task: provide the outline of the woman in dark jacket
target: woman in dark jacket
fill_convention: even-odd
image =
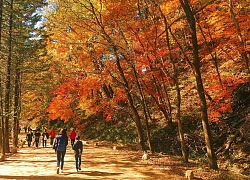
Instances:
[[[28,147],[32,146],[31,145],[32,140],[33,136],[33,133],[31,129],[27,134],[26,137],[26,139],[28,143]]]
[[[40,138],[41,134],[39,129],[37,127],[35,134],[34,132],[35,142],[35,146],[38,147],[39,145]]]
[[[67,134],[66,129],[61,129],[59,133],[56,137],[55,143],[54,146],[57,156],[57,174],[59,174],[59,168],[61,171],[62,173],[64,162],[64,157],[66,153],[66,148],[68,144],[68,138]]]

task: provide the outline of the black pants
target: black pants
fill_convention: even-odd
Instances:
[[[50,140],[50,145],[52,146],[54,141],[54,137],[51,137]]]
[[[32,146],[31,145],[31,142],[33,141],[27,141],[28,143],[28,147]]]
[[[81,155],[78,154],[80,153],[75,153],[75,161],[76,169],[79,170],[80,170],[81,166]]]
[[[43,147],[46,147],[46,144],[47,140],[43,140]]]
[[[71,139],[71,146],[73,147],[75,140],[76,139]]]
[[[62,171],[64,163],[64,159],[66,152],[67,151],[57,151],[57,166],[59,169],[59,166]]]
[[[35,144],[37,148],[39,145],[39,139],[35,139]]]

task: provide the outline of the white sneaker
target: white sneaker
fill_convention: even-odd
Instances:
[[[78,169],[76,169],[75,172],[78,172]]]
[[[60,173],[63,173],[63,170],[61,168]]]

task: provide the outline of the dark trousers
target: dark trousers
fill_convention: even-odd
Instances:
[[[52,146],[54,141],[54,137],[51,137],[50,140],[50,145]]]
[[[71,139],[71,146],[73,147],[75,140],[76,139]]]
[[[46,144],[47,140],[43,140],[43,147],[46,147]]]
[[[31,142],[33,141],[27,141],[28,143],[28,147],[32,146],[31,145]]]
[[[39,139],[35,139],[35,144],[37,148],[39,145]]]
[[[64,163],[64,159],[66,152],[66,151],[57,151],[57,167],[61,167],[61,171],[63,168]]]
[[[81,166],[81,155],[80,155],[77,153],[75,153],[75,161],[76,169],[78,170]]]

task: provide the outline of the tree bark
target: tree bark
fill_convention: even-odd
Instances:
[[[196,31],[196,21],[188,0],[179,0],[184,11],[186,15],[187,20],[190,27],[193,49],[193,65],[195,73],[196,83],[201,105],[202,123],[203,129],[206,145],[208,159],[209,165],[211,169],[218,169],[217,161],[213,147],[212,137],[211,132],[208,121],[207,105],[204,90],[203,83],[200,70],[200,63],[199,54],[198,41]]]
[[[178,69],[175,64],[171,50],[171,47],[169,33],[169,29],[167,20],[160,7],[159,5],[159,10],[164,21],[165,30],[166,38],[166,42],[167,42],[166,46],[168,50],[169,54],[169,58],[173,68],[174,73],[172,77],[175,85],[176,94],[177,98],[177,102],[176,104],[177,108],[177,112],[176,117],[178,124],[178,129],[181,145],[182,153],[184,162],[188,162],[188,156],[185,143],[184,137],[182,124],[181,119],[181,95],[179,86],[178,75]]]
[[[5,139],[4,136],[4,120],[3,113],[4,115],[3,103],[4,99],[3,98],[3,90],[2,92],[3,87],[2,82],[2,78],[0,74],[0,112],[1,116],[0,125],[0,150],[2,158],[4,158],[5,155],[4,142],[3,140]],[[0,52],[2,49],[2,18],[3,10],[2,12],[3,8],[3,0],[0,0]]]
[[[229,0],[229,5],[231,17],[234,23],[235,27],[237,31],[238,38],[240,42],[240,46],[243,48],[245,48],[244,45],[244,41],[242,37],[242,35],[238,21],[233,10],[233,4],[232,0]],[[249,64],[248,57],[246,52],[243,52],[241,55],[243,60],[245,63],[246,68],[248,72],[249,73],[250,73]]]
[[[14,124],[13,141],[13,146],[17,147],[18,145],[18,130],[20,114],[21,107],[20,100],[20,74],[21,76],[19,67],[20,65],[20,61],[21,60],[17,59],[15,71],[16,71],[15,82],[14,99],[14,121],[13,126]]]
[[[2,79],[0,74],[0,101],[1,99],[0,104],[1,115],[0,128],[0,150],[2,158],[4,159],[5,155],[5,147],[4,149],[5,144],[4,139],[5,139],[4,126],[4,122],[3,111],[4,113],[3,106],[3,95],[2,88],[3,90],[2,85]]]
[[[9,141],[9,128],[10,110],[10,103],[11,85],[11,73],[12,55],[12,38],[13,20],[13,0],[11,0],[10,3],[10,9],[9,26],[9,39],[8,48],[9,48],[7,64],[6,85],[5,103],[5,140],[5,150],[6,152],[10,152]]]
[[[125,76],[122,68],[120,64],[118,56],[117,57],[117,64],[118,70],[122,79],[124,83],[126,94],[127,95],[131,110],[132,113],[135,120],[136,126],[139,142],[139,143],[141,146],[143,151],[145,151],[144,139],[142,127],[141,120],[137,110],[134,104],[134,101],[130,92],[130,90],[129,85]]]
[[[145,124],[147,137],[147,141],[149,148],[150,151],[153,152],[151,142],[151,138],[150,131],[149,127],[148,118],[146,107],[146,102],[144,94],[140,84],[136,70],[134,66],[131,68],[133,68],[133,72],[136,79],[136,83],[140,93],[142,105],[143,106],[143,110],[145,119]]]

